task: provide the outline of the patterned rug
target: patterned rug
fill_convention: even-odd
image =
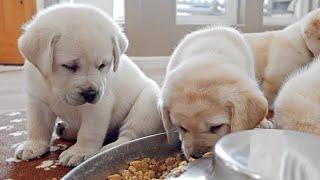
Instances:
[[[38,159],[27,161],[20,161],[12,158],[15,150],[18,145],[26,139],[26,122],[25,112],[12,112],[0,115],[0,179],[9,179],[18,180],[23,179],[27,180],[38,179],[44,180],[45,179],[51,180],[60,179],[64,175],[72,169],[58,165],[57,160],[61,152],[65,149],[72,145],[75,142],[58,139],[57,136],[51,145],[50,152]]]

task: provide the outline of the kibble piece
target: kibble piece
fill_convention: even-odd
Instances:
[[[135,176],[133,176],[129,179],[132,180],[140,180]]]
[[[121,174],[124,180],[125,179],[129,179],[131,175],[130,171],[128,170],[123,170],[121,173]]]
[[[212,153],[214,152],[208,152],[204,154],[203,157],[206,158],[212,158],[214,154]]]
[[[150,163],[151,162],[151,158],[143,158],[142,162],[143,161],[147,163]]]
[[[172,165],[175,163],[176,159],[177,158],[171,157],[170,157],[166,159],[165,162],[165,163],[167,166]]]
[[[115,174],[108,176],[108,180],[122,180],[122,177],[118,174]]]
[[[129,166],[128,170],[133,173],[135,173],[137,171],[135,167],[131,166]]]
[[[139,171],[135,173],[135,176],[140,180],[142,180],[144,175],[142,171]]]
[[[173,169],[174,167],[172,165],[168,165],[170,166],[167,166],[167,171],[169,171]]]
[[[166,165],[164,164],[163,163],[160,167],[161,172],[162,171],[165,171],[166,169]]]
[[[157,163],[155,159],[152,159],[151,162],[151,164],[155,165]]]
[[[180,166],[186,166],[187,165],[187,161],[181,161],[179,165]]]
[[[146,176],[150,178],[151,180],[151,178],[155,178],[155,171],[149,170],[150,171],[146,172]]]
[[[170,174],[170,176],[177,177],[179,176],[186,171],[185,168],[177,167],[177,168],[173,170]]]
[[[133,161],[129,164],[134,167],[135,167],[137,171],[146,171],[150,168],[149,167],[147,163],[143,161]]]
[[[150,170],[157,171],[157,166],[155,165],[151,165],[149,166]]]
[[[164,179],[168,174],[168,172],[164,172],[161,176],[160,179]]]

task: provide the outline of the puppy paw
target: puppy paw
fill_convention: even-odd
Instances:
[[[100,149],[100,152],[103,152],[107,150],[111,149],[120,145],[131,140],[130,138],[120,138],[114,142],[104,146]]]
[[[59,159],[60,164],[64,165],[65,166],[76,166],[78,165],[85,160],[97,153],[98,151],[97,149],[81,147],[76,144],[64,151],[60,154]]]
[[[61,138],[69,140],[75,140],[77,135],[77,131],[74,129],[68,128],[67,124],[65,122],[61,121],[56,124],[56,126],[55,133]]]
[[[42,141],[26,141],[22,144],[16,149],[15,156],[17,159],[26,160],[35,159],[33,158],[39,157],[44,154],[49,150],[49,143]]]
[[[275,127],[274,123],[271,121],[264,119],[257,127],[257,128],[268,129],[274,129]]]

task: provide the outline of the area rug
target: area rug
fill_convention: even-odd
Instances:
[[[0,116],[0,179],[26,180],[39,179],[43,180],[46,179],[51,180],[60,179],[64,175],[72,169],[65,167],[59,165],[57,160],[61,152],[65,149],[72,145],[75,142],[58,139],[55,137],[49,153],[40,158],[34,160],[26,161],[20,161],[12,157],[17,146],[27,138],[26,129],[26,122],[25,112],[21,111],[18,112],[14,112],[6,113]]]

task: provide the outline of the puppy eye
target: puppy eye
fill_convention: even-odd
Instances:
[[[187,129],[181,126],[179,126],[178,129],[182,131],[184,133],[188,132],[187,131]]]
[[[212,126],[210,128],[210,132],[213,133],[215,133],[224,125],[222,124],[214,126]]]
[[[70,71],[74,72],[73,73],[77,71],[79,67],[77,66],[79,65],[74,64],[70,65],[66,64],[63,64],[62,66]]]
[[[99,65],[98,68],[100,70],[101,70],[106,67],[106,64],[102,63],[104,64]]]

